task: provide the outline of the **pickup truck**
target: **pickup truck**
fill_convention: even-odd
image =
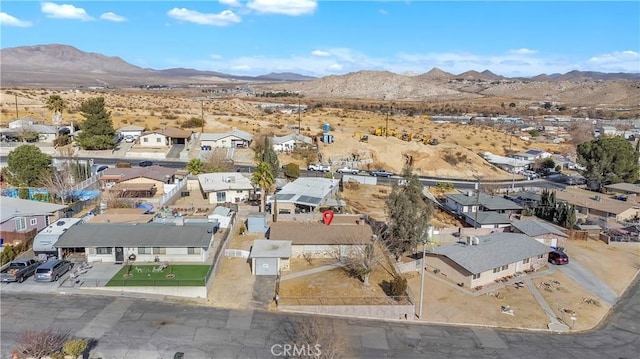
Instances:
[[[0,273],[0,281],[5,282],[17,282],[21,283],[28,277],[34,274],[35,270],[42,263],[34,259],[18,259],[13,261],[4,269]]]
[[[360,173],[358,169],[354,169],[349,167],[342,167],[335,172],[340,173],[354,174],[353,175]]]
[[[308,170],[311,171],[315,171],[328,172],[331,170],[330,165],[326,164],[322,164],[318,163],[319,164],[311,164],[308,166]]]

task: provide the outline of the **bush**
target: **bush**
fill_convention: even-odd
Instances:
[[[69,337],[69,333],[65,331],[50,329],[45,329],[43,330],[26,330],[21,332],[17,341],[19,350],[19,352],[29,357],[41,358],[45,356],[51,355],[61,350]]]
[[[205,121],[203,119],[195,117],[191,117],[191,118],[181,123],[180,127],[183,128],[200,128],[204,125]]]
[[[296,179],[300,177],[300,170],[299,166],[295,163],[290,163],[284,166],[284,173],[286,177]]]
[[[63,349],[64,353],[72,356],[77,357],[81,355],[85,352],[88,347],[88,341],[85,339],[72,339],[63,344]]]
[[[16,255],[16,253],[12,245],[5,245],[0,255],[0,259],[1,265],[3,265],[10,262],[15,259]]]
[[[390,286],[390,291],[392,296],[396,296],[397,297],[406,295],[407,286],[407,282],[406,278],[399,276],[395,276],[393,280],[391,281]]]

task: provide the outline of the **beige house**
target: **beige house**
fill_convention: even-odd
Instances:
[[[170,127],[165,128],[160,130],[148,131],[142,133],[138,139],[140,147],[169,147],[173,145],[186,145],[189,141],[192,135],[192,131],[188,131]]]
[[[200,135],[200,144],[202,150],[209,150],[212,148],[226,148],[247,147],[252,143],[253,136],[249,133],[235,129],[231,131],[223,133],[204,133]]]
[[[519,221],[512,221],[509,231],[513,233],[521,233],[535,239],[541,243],[551,247],[564,247],[567,239],[569,236],[551,224],[540,220],[523,220]]]
[[[548,253],[552,250],[547,246],[526,235],[517,233],[494,233],[489,235],[477,237],[473,236],[468,237],[465,243],[455,243],[441,246],[427,252],[426,265],[429,270],[445,277],[449,280],[467,288],[475,288],[485,286],[504,278],[525,271],[535,271],[547,265]]]
[[[638,202],[638,197],[634,196],[630,196],[626,201],[610,197],[607,195],[577,188],[568,187],[563,191],[556,191],[556,200],[566,202],[575,206],[578,212],[588,217],[602,217],[612,219],[616,221],[626,221],[640,215],[640,206]]]
[[[354,219],[353,224],[336,224],[326,225],[322,223],[277,222],[271,223],[267,236],[269,240],[287,241],[291,241],[291,258],[302,258],[305,254],[315,258],[336,258],[348,256],[353,250],[362,250],[365,245],[372,243],[373,237],[373,233],[371,227],[363,222],[356,224]]]
[[[237,172],[221,172],[219,173],[213,173],[199,174],[198,179],[202,193],[208,198],[210,204],[214,204],[231,202],[236,203],[248,200],[250,195],[256,192],[250,179]]]
[[[108,168],[101,172],[100,180],[103,188],[109,190],[119,193],[130,193],[126,197],[151,197],[164,194],[172,187],[175,182],[175,178],[178,171],[175,169],[159,166],[151,166],[147,167],[123,168]]]

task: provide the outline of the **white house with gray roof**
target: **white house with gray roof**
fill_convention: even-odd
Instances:
[[[250,195],[256,192],[250,178],[245,177],[243,174],[236,172],[221,172],[215,173],[198,174],[198,179],[202,192],[209,200],[209,204],[214,204],[230,202],[236,203],[248,200]]]
[[[225,148],[248,147],[251,143],[253,139],[253,135],[249,133],[234,128],[232,131],[221,133],[202,133],[200,136],[200,145],[202,149],[209,148]]]
[[[311,212],[328,203],[331,198],[333,198],[339,189],[339,180],[333,179],[314,177],[301,177],[287,184],[277,193],[267,199],[267,203],[270,204],[272,209],[277,200],[278,213],[289,214],[300,212]]]
[[[427,252],[426,265],[430,271],[434,271],[452,281],[468,288],[475,288],[485,286],[504,278],[520,272],[537,270],[547,265],[548,253],[552,250],[547,246],[524,234],[514,233],[495,233],[478,237],[472,236],[466,241],[441,246]]]
[[[564,247],[566,240],[569,236],[551,224],[540,220],[519,220],[511,222],[510,231],[514,233],[521,233],[533,238],[539,242],[551,247]]]
[[[88,262],[96,261],[105,262],[121,263],[128,260],[138,263],[143,262],[187,262],[202,263],[206,261],[212,240],[214,235],[212,226],[208,223],[185,223],[181,225],[175,224],[152,223],[140,224],[108,223],[86,223],[76,225],[66,230],[58,239],[54,246],[58,249],[60,255],[66,250],[85,253]]]
[[[467,192],[454,194],[447,194],[445,204],[451,211],[460,216],[470,225],[482,228],[495,228],[506,227],[510,225],[510,218],[511,214],[518,213],[522,210],[522,207],[514,202],[499,196],[490,195],[483,193],[478,194],[468,190]]]
[[[272,142],[274,151],[278,152],[287,151],[293,151],[297,146],[304,145],[313,145],[313,140],[309,137],[300,134],[294,133],[279,137],[273,137]]]

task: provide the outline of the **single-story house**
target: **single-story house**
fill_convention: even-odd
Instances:
[[[14,127],[4,128],[0,129],[0,133],[4,139],[8,139],[12,138],[17,139],[24,137],[29,134],[37,134],[37,140],[34,136],[32,142],[53,143],[56,137],[57,137],[55,128],[51,126],[32,123],[29,121],[20,122],[19,120],[12,123],[19,124],[24,123],[24,125],[19,125]]]
[[[514,233],[521,233],[533,238],[541,243],[551,247],[564,247],[566,240],[569,236],[565,233],[553,225],[543,221],[537,220],[521,220],[517,221],[512,221],[511,224],[510,231]]]
[[[274,136],[272,140],[273,149],[277,152],[288,151],[293,151],[297,146],[304,145],[313,145],[313,141],[312,138],[300,134],[295,133],[287,135],[278,137]]]
[[[186,145],[192,137],[192,131],[189,131],[170,127],[166,127],[160,130],[146,131],[141,134],[139,138],[139,145],[142,147],[169,147],[173,145]]]
[[[215,230],[207,223],[185,223],[181,225],[175,224],[151,223],[134,225],[123,223],[86,223],[71,227],[61,235],[55,245],[61,256],[65,250],[78,252],[83,250],[89,263],[95,261],[121,263],[127,260],[137,262],[189,262],[202,263],[206,261]]]
[[[120,185],[121,189],[128,189],[133,190],[136,185],[155,186],[155,194],[162,195],[174,187],[177,171],[176,169],[153,165],[155,166],[124,168],[108,168],[102,171],[100,175],[100,180],[104,189],[108,189],[113,188],[116,184]],[[135,188],[139,190],[141,188]]]
[[[316,177],[301,177],[283,186],[281,190],[274,195],[268,198],[267,202],[272,211],[277,206],[278,213],[283,214],[292,214],[302,212],[311,212],[327,204],[328,201],[335,196],[339,189],[339,180]]]
[[[67,207],[67,206],[4,196],[0,196],[0,244],[17,244],[22,242],[30,244],[38,232],[49,226],[50,222],[62,216],[61,211]]]
[[[291,258],[301,258],[306,255],[317,258],[336,258],[348,256],[352,251],[363,250],[364,246],[371,243],[374,237],[373,232],[370,226],[364,223],[358,224],[335,224],[327,225],[316,222],[310,223],[290,222],[272,222],[266,236],[270,240],[287,241],[291,241]]]
[[[568,187],[564,190],[555,192],[557,201],[562,201],[575,206],[578,212],[588,217],[600,217],[609,218],[618,221],[626,221],[638,216],[640,216],[640,207],[636,200],[631,200],[624,201],[616,199],[609,198],[605,195],[577,188]]]
[[[277,275],[282,271],[290,271],[290,259],[292,252],[292,245],[291,241],[281,240],[270,240],[260,239],[254,241],[252,246],[250,255],[251,261],[251,269],[253,275]]]
[[[508,195],[507,198],[508,199],[521,206],[529,207],[534,206],[540,203],[541,199],[541,195],[537,193],[529,191],[521,191],[523,192],[518,192],[514,194]]]
[[[475,228],[502,228],[507,227],[511,224],[511,220],[509,216],[504,214],[491,211],[480,211],[478,212],[467,212],[463,214],[465,222],[471,226]]]
[[[152,222],[155,215],[153,214],[148,214],[148,210],[144,208],[108,208],[110,209],[103,210],[102,213],[95,215],[87,219],[85,223],[124,223],[135,224],[148,223]]]
[[[205,150],[213,148],[226,148],[249,147],[253,139],[253,135],[249,133],[235,129],[231,131],[223,133],[204,133],[200,135],[200,143],[201,149]]]
[[[248,200],[251,194],[255,193],[255,189],[250,179],[237,172],[220,172],[218,173],[207,173],[198,175],[198,179],[202,193],[208,198],[210,204],[232,202],[236,203]]]
[[[505,277],[514,275],[520,272],[540,269],[547,264],[548,254],[551,251],[549,247],[524,234],[514,233],[495,233],[479,237],[471,236],[465,241],[441,246],[429,251],[426,258],[426,264],[428,268],[452,281],[468,288],[475,288],[491,284]]]
[[[36,124],[38,121],[32,117],[24,116],[10,122],[9,121],[8,128],[13,129],[18,129],[23,127],[27,127]]]
[[[130,136],[137,139],[141,136],[145,129],[145,127],[133,125],[129,125],[120,128],[116,131],[123,137]]]
[[[486,161],[508,172],[513,173],[519,173],[527,169],[533,161],[519,159],[515,158],[496,155],[489,152],[485,152],[480,155],[486,160]]]
[[[217,222],[217,228],[228,228],[230,225],[234,214],[232,209],[227,207],[221,206],[217,206],[213,211],[211,215],[208,216],[208,220],[211,222]]]
[[[610,184],[603,187],[608,191],[606,192],[610,193],[636,196],[640,195],[640,186],[635,184],[627,183],[618,183],[614,184]]]

